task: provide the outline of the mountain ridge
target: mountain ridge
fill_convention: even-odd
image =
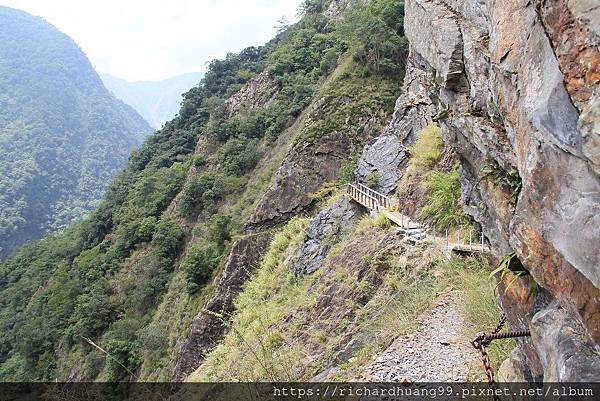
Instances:
[[[198,85],[204,75],[201,71],[182,74],[158,81],[130,81],[105,73],[100,73],[100,76],[105,86],[117,97],[134,108],[148,121],[150,125],[157,129],[161,128],[163,124],[174,117],[179,110],[183,94],[193,87]]]

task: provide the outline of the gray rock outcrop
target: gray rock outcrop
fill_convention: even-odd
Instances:
[[[406,149],[397,135],[391,133],[380,136],[374,140],[364,148],[363,153],[358,165],[356,176],[359,181],[364,182],[371,173],[376,172],[378,175],[378,183],[374,189],[386,195],[391,193],[395,188],[401,177],[400,165],[407,159],[408,155]]]
[[[568,315],[570,314],[560,306],[559,302],[555,301],[534,316],[530,325],[531,329],[532,340],[535,345],[544,369],[544,382],[592,382],[597,381],[600,370],[600,347],[591,342],[583,326]]]
[[[309,274],[314,272],[320,268],[325,258],[330,250],[343,236],[348,228],[350,228],[365,211],[344,196],[328,207],[319,212],[311,221],[305,231],[305,238],[293,257],[291,265],[295,274],[300,275]]]
[[[274,93],[277,91],[277,87],[266,72],[262,72],[252,78],[237,92],[230,97],[226,102],[227,116],[230,117],[236,114],[244,108],[246,109],[251,110],[268,105],[269,101],[273,98]]]
[[[595,349],[600,340],[600,179],[598,164],[600,152],[598,101],[600,84],[600,59],[597,23],[600,17],[598,11],[586,1],[578,2],[564,0],[510,1],[408,0],[406,4],[405,29],[410,48],[404,94],[398,102],[390,128],[403,142],[410,143],[429,120],[438,120],[445,141],[460,158],[464,202],[468,211],[482,226],[498,261],[514,250],[519,260],[556,306],[523,307],[524,315],[512,315],[509,320],[517,327],[539,313],[532,324],[534,350],[541,361],[525,360],[529,364],[543,367],[545,377],[553,380],[600,379],[600,370],[590,371],[586,365],[595,366],[599,357]],[[572,358],[574,346],[580,347],[581,358]],[[510,292],[501,295],[504,303],[525,301],[509,300]],[[540,334],[551,337],[544,342]],[[577,327],[577,342],[572,338]]]

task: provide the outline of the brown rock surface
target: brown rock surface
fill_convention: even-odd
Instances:
[[[333,132],[318,139],[313,143],[298,143],[291,149],[277,173],[275,181],[262,197],[248,223],[248,229],[255,230],[276,225],[310,208],[315,200],[309,194],[316,192],[326,182],[336,180],[338,172],[343,162],[348,159],[351,149],[351,140],[345,133]]]
[[[263,72],[250,79],[240,90],[229,98],[226,103],[227,113],[230,118],[244,108],[250,110],[264,106],[271,100],[273,95],[277,89],[275,83],[271,80],[266,72]]]

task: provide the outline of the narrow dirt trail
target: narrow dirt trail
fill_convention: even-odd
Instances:
[[[409,334],[399,337],[384,351],[377,358],[366,370],[363,380],[370,381],[393,382],[431,382],[478,381],[483,380],[483,376],[476,350],[472,346],[465,330],[467,323],[459,293],[451,291],[441,296],[431,309],[422,314],[416,323],[417,329]]]

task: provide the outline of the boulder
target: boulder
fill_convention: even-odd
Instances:
[[[585,329],[573,316],[562,308],[556,300],[534,316],[531,323],[531,336],[539,357],[544,367],[544,382],[600,382],[600,347],[590,341]]]

